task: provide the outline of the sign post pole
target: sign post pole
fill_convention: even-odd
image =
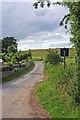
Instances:
[[[65,47],[64,50],[64,70],[65,68],[65,64],[66,66],[65,59]]]
[[[69,48],[64,48],[66,47],[60,49],[60,56],[64,57],[63,58],[63,62],[64,70],[66,67],[66,60],[65,62],[67,56],[68,58],[69,55]]]

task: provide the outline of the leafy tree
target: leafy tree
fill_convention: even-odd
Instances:
[[[78,63],[77,68],[77,73],[78,87],[78,92],[76,96],[74,97],[77,97],[79,105],[80,103],[80,0],[73,0],[75,1],[67,0],[69,1],[63,0],[63,2],[54,2],[51,4],[56,4],[61,5],[68,8],[69,10],[69,14],[65,15],[60,23],[60,25],[64,25],[66,30],[68,27],[68,23],[70,23],[70,30],[69,31],[72,36],[70,39],[72,43],[73,42],[76,49],[77,55],[77,65]],[[41,8],[43,8],[45,4],[45,1],[47,1],[47,6],[50,7],[51,3],[51,1],[49,0],[37,0],[39,1],[35,2],[33,6],[37,9],[39,4],[40,4]]]
[[[16,58],[18,63],[23,60],[29,61],[28,60],[28,56],[27,52],[22,52],[18,51],[20,52],[15,53]]]
[[[15,38],[13,37],[7,37],[2,39],[1,38],[2,48],[2,52],[4,53],[13,52],[17,52],[17,45],[18,45]],[[12,51],[11,52],[11,50],[12,50]]]
[[[4,62],[11,62],[11,61],[13,54],[14,53],[10,53],[4,54],[3,52],[3,57],[2,57]]]
[[[6,53],[5,58],[5,60],[6,62],[10,62],[11,61],[10,56],[9,57]]]
[[[13,45],[7,47],[7,52],[9,53],[14,52],[12,53],[16,52],[15,46]]]
[[[19,61],[21,60],[19,55],[16,55],[16,61],[19,65]]]

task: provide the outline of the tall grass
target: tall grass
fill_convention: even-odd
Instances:
[[[39,99],[42,106],[47,110],[48,110],[48,111],[52,118],[78,118],[78,107],[75,103],[73,97],[71,91],[72,92],[71,86],[72,88],[73,86],[73,82],[71,81],[76,81],[76,77],[75,70],[76,72],[75,66],[71,64],[72,65],[68,64],[70,65],[64,70],[62,65],[51,66],[50,64],[46,64],[44,72],[44,73],[49,77],[45,80],[37,87],[36,91],[35,91]],[[71,96],[70,94],[71,93]]]

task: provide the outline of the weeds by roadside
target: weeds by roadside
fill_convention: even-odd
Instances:
[[[78,118],[78,106],[75,102],[75,95],[77,88],[76,74],[76,70],[75,65],[69,64],[69,66],[64,70],[62,65],[55,65],[53,66],[49,64],[46,64],[44,72],[48,75],[48,76],[47,80],[43,81],[37,88],[36,91],[35,91],[38,96],[42,106],[47,110],[48,110],[48,111],[52,118]]]

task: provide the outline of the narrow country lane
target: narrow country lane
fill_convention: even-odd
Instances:
[[[38,81],[43,73],[44,65],[40,62],[35,62],[35,66],[33,70],[27,74],[24,75],[14,80],[10,81],[7,82],[2,85],[2,118],[33,118],[34,116],[33,110],[32,109],[30,105],[29,104],[30,97],[29,94],[30,94],[29,90],[32,85],[37,81]]]

